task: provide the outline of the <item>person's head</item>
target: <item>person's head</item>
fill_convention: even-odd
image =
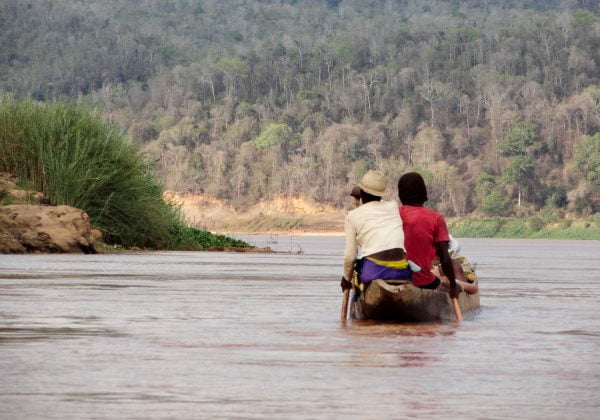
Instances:
[[[361,191],[360,193],[362,202],[365,203],[372,201],[379,201],[386,193],[386,186],[387,182],[382,172],[379,171],[369,170],[363,177],[358,185]]]
[[[350,196],[354,198],[355,202],[354,203],[355,207],[361,206],[360,205],[361,195],[361,191],[360,187],[356,186],[354,186],[350,194]]]
[[[421,175],[415,172],[410,172],[401,176],[398,182],[398,195],[403,205],[423,205],[428,199],[426,186],[424,180]]]

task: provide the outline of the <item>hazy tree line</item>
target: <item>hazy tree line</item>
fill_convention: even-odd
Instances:
[[[464,1],[372,0],[139,0],[1,0],[0,5],[0,89],[44,102],[73,97],[97,107],[147,149],[172,190],[208,193],[243,206],[277,194],[302,195],[339,205],[344,201],[351,185],[370,167],[384,170],[391,180],[410,169],[420,170],[430,183],[432,203],[447,214],[527,214],[541,209],[588,214],[600,211],[600,3],[593,0]]]

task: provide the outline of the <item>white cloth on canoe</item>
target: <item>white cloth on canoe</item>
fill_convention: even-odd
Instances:
[[[353,264],[360,246],[361,255],[366,256],[389,249],[400,248],[404,249],[404,233],[397,203],[393,201],[371,201],[349,212],[346,217],[345,228],[346,245],[344,259],[344,277],[349,280],[353,277]]]

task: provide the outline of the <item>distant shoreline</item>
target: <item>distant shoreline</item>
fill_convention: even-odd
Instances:
[[[529,218],[448,218],[447,222],[450,233],[457,238],[486,238],[509,239],[546,239],[569,240],[600,240],[600,222],[594,218],[572,220],[568,219],[546,222],[534,216]],[[343,230],[311,229],[310,221],[303,221],[304,229],[273,229],[265,228],[257,230],[247,230],[239,229],[220,229],[216,226],[209,230],[226,235],[250,235],[263,236],[274,235],[297,236],[322,236],[337,237],[344,236]],[[317,226],[323,227],[322,220]]]
[[[226,235],[281,235],[304,236],[344,236],[344,217],[350,208],[337,208],[302,197],[275,197],[261,202],[245,210],[236,210],[228,203],[207,195],[166,192],[165,198],[180,208],[183,217],[190,226]],[[583,218],[566,218],[559,213],[551,211],[540,211],[524,217],[490,217],[476,216],[446,217],[448,228],[452,235],[458,238],[500,238],[590,240],[600,240],[600,213]]]

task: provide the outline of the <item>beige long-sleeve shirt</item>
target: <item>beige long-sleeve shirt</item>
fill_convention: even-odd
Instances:
[[[353,274],[353,266],[359,247],[362,255],[366,256],[389,249],[398,248],[404,248],[404,233],[397,203],[393,201],[371,201],[349,212],[346,217],[345,230],[346,243],[344,259],[344,277],[351,281]]]

